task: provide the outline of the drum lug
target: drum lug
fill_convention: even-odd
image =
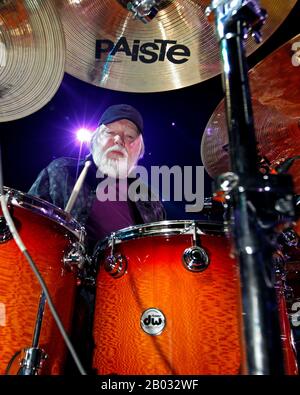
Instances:
[[[193,233],[193,246],[185,249],[183,253],[182,260],[185,268],[190,271],[195,272],[201,272],[207,269],[210,262],[209,257],[205,250],[199,246],[199,242],[197,236],[197,223],[193,221],[192,225]]]
[[[182,257],[183,263],[186,269],[193,272],[201,272],[205,270],[206,270],[209,265],[210,261],[208,255],[204,249],[198,246],[194,246],[186,249],[185,250]]]
[[[12,234],[10,231],[6,221],[3,215],[2,217],[1,215],[0,220],[0,243],[4,243],[12,239]]]
[[[109,256],[105,258],[104,266],[105,270],[113,277],[115,278],[119,278],[123,276],[126,271],[127,267],[127,261],[126,257],[121,254],[119,254],[114,252],[115,248],[115,244],[116,238],[115,232],[113,232],[110,239],[111,241],[111,252]]]
[[[127,261],[126,257],[120,254],[109,255],[105,260],[104,267],[107,272],[113,277],[115,278],[119,278],[125,274],[127,267]]]
[[[84,266],[87,259],[84,246],[80,243],[76,242],[71,245],[70,249],[66,252],[63,258],[63,262],[65,267],[74,272],[74,268],[83,269]]]
[[[38,375],[42,367],[43,363],[46,359],[48,357],[44,350],[43,350],[39,348],[31,347],[32,348],[27,348],[23,350],[24,354],[24,356],[21,362],[21,367],[19,371],[18,375]]]
[[[1,217],[0,215],[0,244],[3,243],[4,243],[12,239],[13,237],[5,218],[3,214]],[[11,194],[9,191],[7,194],[7,207],[10,213],[11,217],[13,216],[13,208],[11,205]]]

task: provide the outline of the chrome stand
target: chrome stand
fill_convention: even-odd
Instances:
[[[37,315],[33,338],[32,343],[32,347],[23,349],[24,356],[21,362],[21,367],[18,372],[18,375],[37,375],[41,369],[43,361],[47,358],[46,354],[42,349],[38,348],[39,341],[42,324],[43,316],[45,308],[46,298],[44,292],[41,292]]]
[[[24,356],[21,363],[21,367],[18,372],[18,375],[35,375],[39,374],[39,372],[42,366],[43,361],[46,359],[46,355],[44,351],[42,349],[36,348],[31,347],[24,350]]]
[[[266,12],[259,7],[257,1],[249,0],[237,0],[233,1],[215,0],[207,12],[214,12],[218,35],[220,40],[220,49],[224,72],[223,81],[226,100],[226,108],[232,173],[223,174],[219,180],[219,186],[231,203],[231,229],[234,237],[236,253],[239,263],[241,282],[243,325],[242,331],[245,351],[243,373],[253,375],[284,374],[283,359],[278,310],[275,290],[272,280],[272,247],[270,242],[273,230],[279,216],[292,217],[294,213],[292,182],[289,176],[264,176],[259,174],[257,152],[245,50],[245,40],[250,31],[257,41],[261,38],[260,30],[266,18]]]

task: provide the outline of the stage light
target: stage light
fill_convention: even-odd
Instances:
[[[81,128],[77,130],[76,135],[78,140],[82,143],[86,143],[90,141],[92,133],[92,131],[86,128]]]

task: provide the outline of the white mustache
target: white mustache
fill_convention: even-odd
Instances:
[[[125,157],[128,158],[128,154],[127,150],[123,147],[118,145],[115,145],[109,148],[105,151],[105,155],[106,155],[110,152],[115,151],[119,151],[123,154],[124,154]]]

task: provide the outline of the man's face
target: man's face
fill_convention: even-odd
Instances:
[[[125,119],[122,119],[105,125],[101,125],[93,142],[92,153],[94,162],[101,172],[111,177],[118,177],[123,178],[127,176],[137,163],[141,151],[142,143],[142,138],[138,131],[137,126],[129,120]]]

